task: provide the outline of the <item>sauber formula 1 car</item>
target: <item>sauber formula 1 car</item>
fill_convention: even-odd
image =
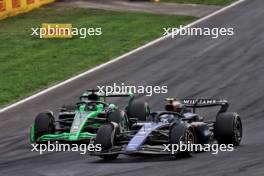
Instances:
[[[94,143],[101,144],[102,149],[101,152],[92,152],[91,155],[95,155],[105,159],[116,159],[119,154],[125,154],[129,155],[138,154],[171,154],[173,153],[165,149],[164,145],[179,145],[180,143],[185,144],[198,144],[202,146],[212,144],[231,144],[235,146],[239,145],[242,137],[242,125],[240,117],[237,113],[227,112],[228,106],[228,102],[225,100],[209,99],[191,99],[177,100],[169,97],[165,106],[165,111],[159,111],[151,113],[147,122],[141,123],[134,123],[128,131],[120,131],[119,125],[113,122],[106,125],[102,125],[99,129]],[[218,105],[221,109],[217,112],[215,121],[204,121],[203,117],[202,117],[195,112],[197,108],[213,107]],[[172,154],[181,157],[190,155],[190,151],[187,150],[183,151],[178,151]]]
[[[30,137],[31,143],[43,143],[49,141],[62,141],[75,142],[79,141],[84,142],[89,142],[91,138],[95,138],[98,128],[103,124],[111,122],[118,124],[120,132],[127,131],[130,129],[131,125],[137,121],[137,119],[141,120],[141,119],[145,120],[149,112],[149,106],[145,103],[134,100],[134,94],[113,94],[107,95],[103,94],[99,94],[98,90],[93,89],[85,92],[80,98],[81,101],[74,105],[63,106],[60,111],[56,121],[52,111],[39,113],[36,117],[34,123],[32,124],[30,132],[31,132]],[[106,97],[130,97],[129,103],[124,110],[120,110],[115,104],[105,102]]]

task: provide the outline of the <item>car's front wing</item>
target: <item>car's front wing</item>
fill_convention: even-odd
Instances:
[[[92,133],[86,132],[81,132],[77,140],[71,140],[70,135],[70,133],[66,133],[54,134],[46,134],[41,136],[38,140],[39,142],[50,141],[78,141],[94,139],[96,136],[97,135]]]
[[[143,145],[136,151],[127,151],[126,148],[128,146],[124,145],[122,146],[115,146],[112,148],[108,150],[103,150],[99,152],[91,152],[90,154],[94,156],[106,155],[117,154],[133,155],[136,154],[147,154],[156,155],[154,154],[161,155],[171,155],[171,152],[166,150],[165,146],[161,145],[154,145],[156,146],[150,145]]]

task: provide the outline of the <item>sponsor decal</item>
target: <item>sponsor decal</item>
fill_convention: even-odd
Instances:
[[[192,99],[188,100],[184,100],[182,101],[186,104],[212,104],[216,103],[216,100],[208,99]]]
[[[27,4],[33,4],[35,1],[36,0],[27,0]]]
[[[6,5],[4,0],[0,0],[0,12],[7,10],[6,9]]]
[[[199,105],[206,105],[221,103],[225,102],[225,100],[209,99],[185,99],[183,100],[182,100],[184,104]]]
[[[12,0],[12,8],[20,8],[21,7],[21,3],[20,0]]]
[[[72,24],[63,24],[47,23],[43,23],[42,26],[41,34],[42,38],[72,38],[71,29],[72,31]]]

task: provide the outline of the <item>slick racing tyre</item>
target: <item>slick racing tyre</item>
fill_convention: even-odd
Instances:
[[[35,124],[35,138],[36,140],[43,135],[48,134],[53,134],[55,132],[54,119],[54,118],[51,112],[42,112],[44,113],[39,113],[36,118],[35,121],[34,126]]]
[[[108,150],[112,148],[114,146],[115,132],[114,126],[111,124],[107,124],[109,125],[102,125],[99,129],[96,136],[95,143],[97,144],[101,144],[102,150]],[[107,154],[103,155],[100,155],[99,157],[106,160],[113,160],[117,158],[118,156],[118,154]]]
[[[118,134],[121,132],[119,131],[124,129],[128,130],[129,126],[127,117],[125,112],[124,111],[116,110],[118,111],[111,112],[108,116],[108,122],[111,123],[109,122],[114,122],[118,124],[117,128],[116,126],[116,132],[114,133]]]
[[[115,112],[111,112],[108,116],[108,121],[110,122],[114,122],[118,124],[121,122],[124,117],[124,113],[121,111],[113,111]]]
[[[240,118],[238,114],[234,113],[230,113],[226,112],[228,113],[221,113],[216,117],[215,130],[215,137],[219,144],[234,144],[232,145],[237,146],[240,144],[242,137],[242,123]]]
[[[131,102],[130,102],[127,108],[127,112],[128,118],[137,118],[139,122],[140,121],[146,121],[146,119],[148,116],[150,111],[149,108],[148,104],[145,102],[133,101]]]
[[[195,135],[194,131],[183,122],[181,122],[178,124],[173,125],[170,131],[169,139],[170,143],[170,144],[175,145],[175,144],[179,147],[180,147],[180,143],[183,144],[194,144],[195,142]],[[180,151],[178,148],[178,151],[175,151],[174,156],[179,157],[187,157],[191,156],[191,151],[188,151],[187,149],[183,151]]]

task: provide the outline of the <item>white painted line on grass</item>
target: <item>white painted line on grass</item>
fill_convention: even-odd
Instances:
[[[1,113],[10,109],[26,102],[33,99],[50,91],[66,84],[79,78],[84,76],[88,74],[104,67],[108,65],[118,61],[124,58],[137,52],[146,48],[163,40],[171,36],[171,34],[169,34],[167,35],[162,37],[155,40],[140,47],[122,55],[105,63],[91,69],[85,72],[75,76],[71,78],[53,86],[43,90],[33,95],[21,100],[2,109],[0,109],[0,113]],[[239,0],[221,9],[210,14],[191,23],[182,28],[183,29],[187,29],[185,28],[190,27],[208,19],[222,12],[239,4],[247,0]]]

